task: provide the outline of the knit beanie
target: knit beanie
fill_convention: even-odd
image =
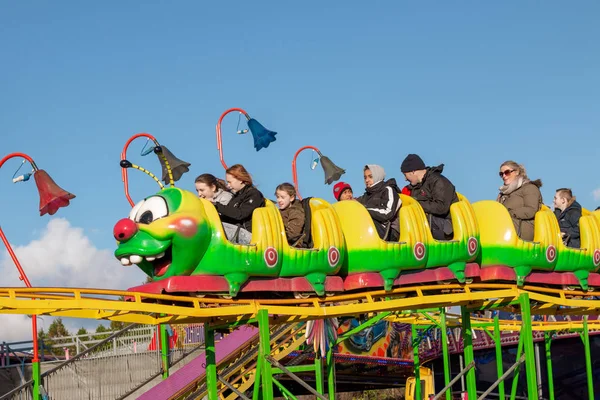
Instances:
[[[333,192],[333,194],[336,200],[339,201],[341,194],[347,189],[348,189],[352,190],[351,186],[348,183],[344,182],[339,182],[334,185]]]
[[[426,169],[426,166],[422,159],[416,154],[409,154],[403,161],[400,168],[402,173],[406,173],[414,171]]]
[[[372,164],[366,164],[365,169],[370,169],[373,179],[373,184],[375,184],[384,180],[385,180],[385,172],[384,168],[378,165]]]

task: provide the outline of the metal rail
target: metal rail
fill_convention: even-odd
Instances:
[[[587,295],[580,291],[565,292],[560,290],[531,286],[520,288],[511,284],[478,284],[465,285],[456,284],[442,285],[429,285],[397,288],[389,292],[382,290],[320,298],[275,300],[269,299],[233,300],[161,295],[94,289],[48,288],[0,288],[0,314],[33,314],[111,320],[149,324],[170,323],[174,324],[198,322],[230,324],[241,319],[240,314],[245,319],[254,318],[261,309],[268,310],[273,323],[286,323],[383,311],[401,312],[418,309],[468,305],[470,309],[492,309],[512,311],[522,293],[527,293],[532,302],[532,313],[539,315],[550,314],[590,314],[600,312],[600,301],[569,297]],[[130,302],[94,297],[98,295],[115,297],[130,296],[134,299]]]
[[[441,398],[445,393],[448,390],[466,374],[470,369],[475,367],[475,362],[473,361],[470,363],[455,376],[445,387],[441,389],[441,391],[433,397],[433,400],[437,400]],[[415,382],[415,385],[419,384],[420,386],[420,382]]]
[[[271,356],[266,356],[267,361],[274,365],[299,384],[307,390],[312,394],[318,398],[322,400],[327,400],[327,398],[319,393],[313,388],[297,376],[290,371],[284,366],[276,360]]]
[[[525,361],[525,355],[523,354],[518,361],[514,364],[493,384],[479,397],[478,396],[478,400],[482,400],[484,399],[502,382],[518,367]]]

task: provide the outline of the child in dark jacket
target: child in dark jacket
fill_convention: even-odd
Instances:
[[[275,194],[282,218],[285,229],[286,236],[289,244],[294,246],[301,238],[304,230],[305,220],[305,214],[304,209],[301,203],[296,197],[296,191],[293,185],[286,182],[277,186]]]
[[[580,248],[580,233],[579,220],[582,215],[582,209],[580,205],[576,200],[576,197],[572,195],[572,189],[562,188],[557,190],[554,199],[555,214],[558,220],[562,238],[566,246],[576,248]]]

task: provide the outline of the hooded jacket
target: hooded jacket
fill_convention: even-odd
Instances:
[[[573,202],[566,207],[564,211],[557,209],[555,210],[555,214],[558,220],[560,229],[561,232],[565,233],[565,244],[570,247],[576,248],[580,248],[580,233],[579,220],[582,215],[582,209],[580,204],[573,199]]]
[[[305,212],[300,200],[295,199],[286,209],[280,210],[281,215],[285,229],[287,240],[290,245],[294,245],[303,234],[305,221]]]
[[[532,181],[524,179],[518,183],[516,189],[507,191],[501,191],[498,197],[498,201],[504,205],[508,210],[516,230],[518,236],[522,239],[528,241],[533,241],[534,237],[534,222],[535,214],[540,210],[542,202],[542,196],[539,188],[543,185],[540,179]]]
[[[440,240],[446,240],[450,238],[453,232],[450,213],[450,206],[454,203],[459,201],[453,184],[446,177],[442,175],[444,164],[434,167],[428,167],[422,181],[414,185],[409,185],[409,189],[412,197],[418,201],[422,207],[428,219],[433,238]]]
[[[265,202],[263,194],[255,187],[251,185],[246,185],[241,190],[234,194],[230,202],[226,205],[215,203],[215,206],[221,217],[221,221],[238,225],[250,232],[252,231],[252,214],[255,209],[264,206]]]
[[[367,210],[372,218],[378,232],[380,238],[390,241],[396,241],[399,237],[399,223],[397,215],[400,204],[399,194],[400,190],[396,183],[395,179],[391,179],[387,181],[381,181],[366,189],[365,193],[357,199]],[[390,231],[387,237],[385,237],[387,231],[390,224]]]
[[[223,205],[227,205],[231,200],[233,198],[233,194],[230,192],[219,188],[213,196],[212,201],[214,203],[218,203]]]

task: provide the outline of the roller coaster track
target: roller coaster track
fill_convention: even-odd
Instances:
[[[380,290],[318,298],[298,299],[236,299],[204,298],[149,294],[134,292],[97,289],[63,288],[0,288],[0,314],[34,314],[78,318],[101,319],[144,324],[175,323],[198,323],[207,322],[213,325],[245,323],[254,319],[260,310],[268,310],[272,324],[283,324],[325,318],[389,311],[396,313],[400,318],[415,311],[465,305],[471,310],[492,309],[514,312],[519,306],[519,295],[528,293],[531,304],[531,313],[539,315],[586,315],[600,312],[600,300],[590,299],[590,292],[568,291],[536,286],[517,287],[513,284],[472,283],[466,284],[426,285],[397,288],[388,292]],[[125,296],[132,301],[119,300]],[[517,324],[508,330],[518,328]]]
[[[224,360],[216,367],[220,369],[219,376],[227,381],[239,391],[243,393],[247,391],[253,386],[256,370],[256,363],[258,352],[259,341],[258,338],[240,352],[227,359]],[[270,345],[272,357],[279,361],[286,357],[305,342],[304,332],[305,326],[296,325],[279,327],[271,330],[271,338]],[[185,391],[180,392],[173,399],[183,400],[200,399],[206,395],[206,376],[202,375],[188,385]],[[225,386],[221,384],[218,390],[219,399],[231,400],[239,397]]]

